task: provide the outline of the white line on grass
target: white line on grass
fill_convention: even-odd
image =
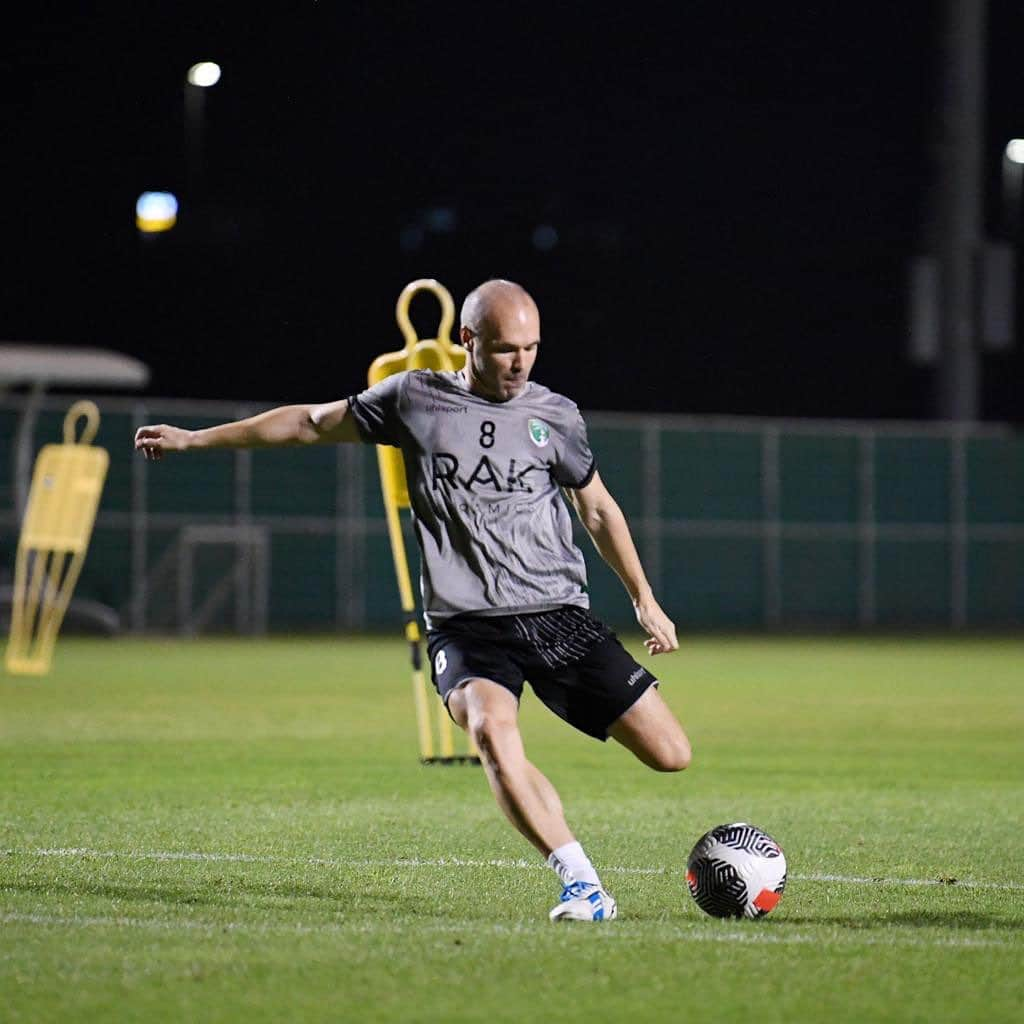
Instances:
[[[2,912],[0,923],[65,928],[106,928],[206,932],[215,935],[227,933],[246,935],[368,935],[407,934],[409,925],[400,922],[374,921],[278,924],[270,922],[208,922],[192,919],[164,920],[118,916],[74,916],[11,912]],[[933,939],[900,935],[874,936],[847,932],[828,935],[789,932],[724,929],[703,922],[692,927],[662,923],[657,925],[656,939],[734,944],[771,945],[826,945],[937,948],[1020,949],[1019,943],[997,939],[966,937],[937,937]],[[461,935],[487,933],[498,935],[533,935],[551,928],[550,924],[529,924],[485,923],[474,920],[456,922],[417,922],[416,931]],[[649,927],[638,929],[619,924],[599,928],[601,939],[650,943],[652,939]]]
[[[986,889],[1008,891],[1024,891],[1024,884],[977,881],[949,878],[921,879],[834,875],[836,874],[790,874],[790,878],[798,881],[832,883],[859,885],[870,885],[933,886],[956,888]]]
[[[75,859],[119,859],[134,860],[276,864],[294,864],[346,868],[482,868],[546,870],[546,866],[538,861],[519,859],[498,859],[484,860],[449,857],[434,859],[408,858],[384,859],[303,858],[200,851],[153,851],[135,850],[113,851],[79,847],[41,848],[26,851],[13,849],[0,851],[4,855],[23,855]],[[927,879],[877,877],[831,874],[789,874],[790,881],[858,885],[928,886],[1006,891],[1024,891],[1024,884],[936,878]],[[601,871],[611,874],[662,875],[672,873],[668,868],[634,866],[604,866]]]

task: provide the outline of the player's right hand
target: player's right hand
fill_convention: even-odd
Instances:
[[[654,655],[676,651],[679,647],[675,626],[652,596],[648,596],[634,603],[634,608],[638,623],[649,634],[644,644],[649,654]]]
[[[186,450],[189,445],[191,431],[165,424],[140,427],[136,433],[134,445],[136,450],[141,450],[147,460],[158,460],[162,458],[165,452]]]

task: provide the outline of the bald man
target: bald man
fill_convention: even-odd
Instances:
[[[690,763],[690,745],[682,727],[659,694],[655,677],[625,650],[611,631],[589,612],[584,557],[574,543],[565,492],[603,558],[619,576],[633,604],[650,656],[678,649],[675,627],[654,598],[621,510],[598,476],[581,413],[572,401],[530,380],[540,343],[540,316],[534,300],[519,284],[492,279],[471,292],[462,306],[460,339],[469,354],[464,372],[409,371],[397,374],[350,398],[328,404],[284,406],[245,420],[193,432],[166,425],[140,427],[134,445],[150,460],[169,452],[213,448],[261,447],[362,441],[399,447],[403,454],[422,569],[421,587],[434,684],[454,721],[475,739],[494,798],[510,821],[546,860],[563,884],[561,899],[549,915],[552,920],[609,921],[617,915],[616,905],[565,818],[560,798],[551,783],[526,757],[518,725],[519,703],[525,681],[550,710],[580,731],[602,741],[611,736],[656,771],[681,771]]]

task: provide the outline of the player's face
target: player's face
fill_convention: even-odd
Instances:
[[[493,400],[506,401],[521,393],[526,386],[536,358],[539,342],[539,319],[532,311],[530,315],[505,319],[492,326],[488,325],[477,335],[471,335],[466,340],[471,366],[471,380],[474,388]]]

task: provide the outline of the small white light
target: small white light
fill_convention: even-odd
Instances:
[[[179,202],[172,193],[147,191],[141,194],[136,203],[136,227],[144,233],[153,233],[169,230],[176,222]]]
[[[1007,145],[1005,151],[1006,156],[1011,162],[1019,164],[1024,164],[1024,139],[1012,139]]]
[[[194,86],[207,87],[215,85],[221,77],[221,67],[215,62],[204,61],[195,64],[188,70],[187,81]]]

